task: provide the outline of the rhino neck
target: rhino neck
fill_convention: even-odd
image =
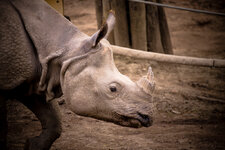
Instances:
[[[81,32],[69,21],[47,4],[45,1],[41,0],[31,0],[33,1],[25,0],[10,0],[10,1],[17,10],[19,13],[24,24],[24,26],[26,30],[31,38],[38,53],[40,61],[45,60],[48,56],[57,51],[64,48],[73,37],[81,37],[86,36],[85,34]]]
[[[59,78],[59,73],[61,69],[62,60],[71,55],[73,55],[69,53],[80,39],[87,38],[88,36],[80,31],[70,22],[48,5],[45,1],[41,0],[31,0],[33,1],[25,0],[9,0],[19,14],[23,23],[25,29],[32,41],[36,50],[42,69],[41,75],[38,87],[38,92],[46,92],[47,101],[53,99],[56,95],[56,93],[61,93],[60,85]],[[78,55],[79,51],[77,50],[74,55]],[[52,90],[57,88],[57,91]]]

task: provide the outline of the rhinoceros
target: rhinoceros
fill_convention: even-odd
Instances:
[[[152,114],[152,93],[155,86],[153,73],[150,67],[146,77],[145,76],[136,82],[131,81],[128,77],[120,73],[114,64],[112,48],[110,44],[107,40],[107,37],[112,30],[115,23],[115,18],[113,12],[110,12],[108,18],[99,30],[91,36],[86,35],[80,31],[69,21],[59,14],[45,2],[41,0],[0,0],[0,92],[1,114],[5,113],[4,105],[7,99],[17,99],[30,109],[34,113],[41,123],[42,127],[42,131],[40,135],[36,137],[28,139],[24,148],[35,150],[49,149],[54,141],[60,136],[62,129],[59,108],[56,98],[64,95],[65,100],[67,105],[74,113],[82,116],[91,117],[124,126],[137,128],[142,126],[147,127],[151,126],[153,121]],[[5,128],[1,128],[1,149],[6,148]],[[1,127],[6,127],[6,117],[1,115]]]

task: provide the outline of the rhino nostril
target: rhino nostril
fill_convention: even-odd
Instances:
[[[142,125],[146,127],[147,127],[151,126],[153,122],[152,119],[151,120],[149,116],[138,112],[137,114],[139,115],[139,118],[138,118]]]
[[[149,119],[148,115],[143,114],[139,113],[137,114],[143,118],[143,119],[148,120],[149,120]]]

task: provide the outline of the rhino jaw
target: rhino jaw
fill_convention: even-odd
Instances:
[[[78,114],[80,115],[88,117],[90,117],[105,121],[114,123],[115,124],[127,127],[137,128],[144,127],[148,127],[152,126],[153,122],[153,120],[151,116],[149,115],[138,112],[131,114],[125,115],[127,114],[120,114],[116,112],[108,113],[111,115],[109,116],[108,116],[104,114],[92,115],[94,116],[90,115]]]

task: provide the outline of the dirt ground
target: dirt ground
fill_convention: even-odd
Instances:
[[[66,104],[60,105],[63,119],[63,132],[60,138],[54,144],[51,149],[56,150],[98,150],[102,149],[113,150],[155,150],[174,149],[187,150],[191,149],[200,150],[225,149],[225,68],[211,68],[187,66],[153,62],[153,61],[140,60],[122,56],[114,56],[117,67],[124,74],[128,75],[131,79],[136,80],[146,74],[147,68],[150,64],[152,66],[157,86],[154,94],[155,114],[154,126],[147,128],[141,128],[137,129],[118,126],[118,125],[76,115],[67,109]],[[214,16],[170,9],[166,9],[167,16],[175,55],[191,56],[209,58],[220,58],[225,59],[225,18]],[[10,150],[22,150],[25,141],[28,137],[37,136],[40,132],[40,124],[34,115],[21,104],[11,99],[8,103],[8,131],[8,144]],[[97,30],[94,1],[92,0],[65,0],[65,14],[71,17],[73,23],[81,30],[90,35]],[[166,0],[165,3],[180,6],[202,9],[221,12],[225,12],[225,1],[199,0],[185,0],[181,1],[175,0]]]

